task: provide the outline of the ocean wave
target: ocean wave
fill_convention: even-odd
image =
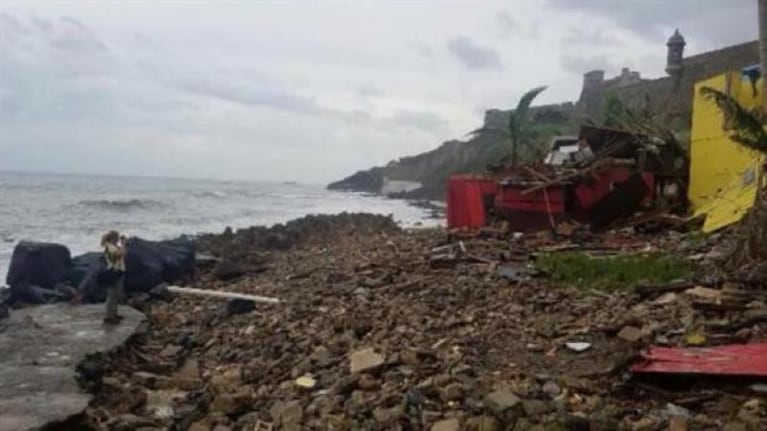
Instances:
[[[147,199],[117,199],[115,200],[84,200],[79,202],[78,205],[107,210],[119,210],[121,211],[135,209],[152,209],[164,206],[163,203],[155,200]]]
[[[227,197],[227,193],[220,191],[203,191],[205,192],[200,192],[195,194],[194,196],[196,197],[203,198],[211,198],[222,199]]]

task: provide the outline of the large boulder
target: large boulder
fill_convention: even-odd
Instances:
[[[80,294],[83,301],[91,303],[104,301],[106,297],[106,286],[99,285],[98,280],[98,273],[104,266],[104,262],[102,258],[103,253],[99,252],[90,252],[85,254],[73,257],[69,280],[71,285],[76,287]]]
[[[71,255],[69,249],[61,244],[21,241],[15,246],[5,283],[11,288],[12,297],[27,302],[41,302],[40,289],[53,291],[56,285],[67,281],[72,263]]]
[[[175,240],[157,242],[144,240],[140,238],[132,238],[127,241],[125,288],[127,293],[146,293],[160,284],[174,282],[191,273],[195,266],[195,244],[190,240],[183,237]],[[82,254],[74,258],[69,280],[71,284],[77,287],[84,302],[104,302],[107,292],[107,286],[99,284],[98,274],[104,267],[103,253],[99,252]]]
[[[128,292],[147,292],[156,286],[164,282],[168,283],[176,281],[189,274],[194,270],[195,260],[195,248],[192,241],[184,238],[171,241],[164,241],[158,242],[148,241],[138,238],[132,238],[127,241],[126,270],[125,287]]]
[[[196,246],[193,240],[187,237],[183,236],[173,240],[157,242],[164,268],[164,277],[166,282],[170,282],[175,281],[193,272],[196,264]]]

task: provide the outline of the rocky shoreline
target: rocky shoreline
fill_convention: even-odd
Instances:
[[[639,294],[636,290],[594,291],[556,286],[544,278],[531,278],[509,268],[526,267],[531,255],[563,246],[563,241],[532,234],[512,241],[490,237],[462,241],[463,255],[451,251],[436,258],[429,250],[455,250],[442,229],[402,230],[389,218],[369,215],[313,216],[273,228],[253,228],[200,237],[200,251],[216,256],[187,283],[191,287],[277,297],[281,304],[239,308],[219,299],[169,295],[162,301],[139,295],[130,303],[147,314],[148,324],[117,354],[111,357],[105,375],[93,383],[97,396],[81,419],[83,428],[121,430],[136,429],[245,430],[260,429],[415,430],[640,430],[669,429],[670,422],[694,429],[758,430],[767,424],[764,393],[745,385],[699,382],[693,386],[684,379],[659,382],[630,375],[629,368],[641,349],[660,340],[670,346],[685,346],[687,335],[710,319],[709,310],[697,308],[694,294]],[[712,247],[678,235],[640,236],[613,232],[581,239],[576,247],[629,253],[650,248],[696,257]],[[729,335],[729,341],[767,340],[767,328],[754,322]],[[575,341],[589,344],[587,351],[573,351],[565,345]],[[742,311],[725,315],[734,322],[742,318]],[[764,297],[751,304],[764,307]],[[711,343],[726,342],[712,336]]]

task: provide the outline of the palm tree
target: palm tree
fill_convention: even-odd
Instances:
[[[533,100],[548,87],[542,86],[530,90],[521,97],[515,109],[510,114],[507,129],[501,131],[484,128],[476,129],[468,134],[473,137],[484,133],[501,132],[510,141],[511,149],[511,160],[512,166],[516,166],[518,162],[518,157],[519,149],[524,145],[530,145],[530,141],[532,136],[532,123],[530,120],[530,108]]]
[[[542,92],[548,87],[542,86],[533,89],[524,94],[520,99],[515,110],[510,115],[508,126],[508,132],[511,143],[512,166],[516,166],[518,161],[518,152],[520,145],[530,145],[529,141],[531,130],[531,124],[529,112],[532,101]]]

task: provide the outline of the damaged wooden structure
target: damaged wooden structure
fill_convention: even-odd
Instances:
[[[495,220],[504,220],[510,230],[523,232],[550,228],[554,229],[563,221],[572,221],[599,229],[610,227],[615,222],[641,212],[666,212],[685,207],[688,169],[686,156],[676,141],[594,126],[583,126],[578,136],[577,150],[556,157],[548,156],[546,162],[517,166],[498,174],[476,175],[454,175],[449,179],[447,205],[448,227],[452,229],[480,228]]]

